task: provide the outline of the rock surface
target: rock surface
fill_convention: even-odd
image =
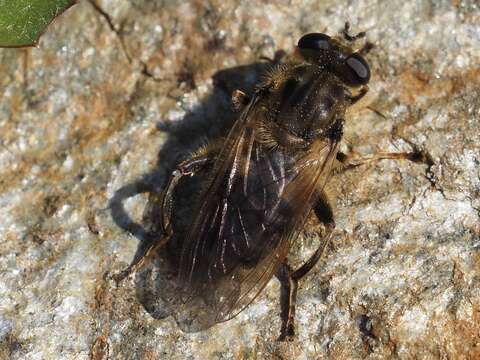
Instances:
[[[404,359],[480,359],[480,128],[480,8],[477,1],[303,1],[136,1],[103,0],[98,2],[82,1],[54,22],[35,49],[0,49],[0,238],[0,358],[23,359],[267,359],[271,358],[322,359]],[[260,56],[273,56],[276,49],[291,50],[301,34],[313,31],[336,33],[348,19],[356,30],[367,30],[368,39],[377,45],[368,57],[373,73],[367,105],[351,113],[347,123],[346,138],[356,152],[423,150],[430,157],[426,164],[388,160],[335,175],[329,191],[336,204],[336,223],[333,246],[311,276],[302,282],[298,297],[298,341],[285,344],[274,342],[279,332],[278,283],[273,279],[258,299],[235,319],[198,333],[183,333],[171,318],[158,320],[143,307],[136,276],[117,285],[108,277],[126,266],[140,253],[146,236],[141,220],[149,191],[158,190],[175,162],[219,128],[234,121],[229,98],[233,88],[251,89],[258,75]],[[306,255],[315,247],[315,231],[305,231],[297,247]]]

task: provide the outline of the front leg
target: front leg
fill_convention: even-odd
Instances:
[[[281,284],[281,292],[280,296],[281,310],[281,317],[282,323],[281,332],[278,341],[292,341],[295,337],[295,317],[296,299],[298,287],[298,281],[306,275],[313,268],[324,253],[330,241],[331,236],[335,227],[333,212],[326,195],[323,191],[318,191],[317,198],[313,210],[319,221],[325,225],[326,231],[319,246],[307,261],[295,271],[285,262],[281,265],[276,275]]]
[[[347,98],[350,103],[350,107],[358,102],[368,93],[369,89],[367,85],[364,85],[360,90],[358,94],[356,95],[351,95],[350,92],[347,94]]]

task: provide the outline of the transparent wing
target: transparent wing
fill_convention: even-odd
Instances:
[[[264,288],[288,253],[311,209],[313,195],[318,186],[323,186],[326,181],[335,157],[337,144],[334,140],[326,139],[313,144],[308,151],[296,155],[287,153],[280,149],[268,149],[255,140],[256,126],[262,113],[257,107],[255,98],[232,129],[217,160],[211,177],[201,197],[194,221],[184,243],[180,262],[179,279],[187,306],[188,312],[183,314],[182,323],[188,323],[192,330],[198,330],[232,318],[245,308]]]

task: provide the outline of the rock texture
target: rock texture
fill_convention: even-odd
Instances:
[[[126,1],[81,1],[53,23],[36,49],[0,49],[0,299],[0,358],[23,359],[267,359],[271,358],[322,359],[480,359],[480,128],[480,10],[477,0],[438,1],[306,1]],[[421,149],[429,156],[426,162],[384,161],[337,174],[331,181],[330,194],[336,201],[336,228],[332,247],[315,272],[302,282],[298,298],[298,341],[284,345],[274,342],[279,332],[278,283],[273,279],[259,298],[235,319],[199,333],[183,333],[171,318],[160,320],[142,306],[143,293],[136,275],[117,286],[109,276],[125,267],[141,252],[148,237],[141,219],[148,193],[162,187],[166,175],[178,159],[235,118],[228,99],[233,88],[251,89],[262,66],[260,56],[273,56],[276,49],[291,50],[301,34],[312,31],[337,33],[348,19],[356,30],[367,30],[368,39],[377,45],[369,56],[373,76],[368,101],[348,117],[346,143],[359,153]],[[307,254],[315,247],[316,231],[307,229],[298,243],[298,251]]]

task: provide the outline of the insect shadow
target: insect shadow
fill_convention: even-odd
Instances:
[[[259,81],[262,74],[272,65],[268,62],[256,62],[249,65],[235,67],[218,71],[213,77],[213,88],[209,96],[185,115],[181,120],[173,122],[157,122],[157,128],[167,133],[168,138],[159,151],[157,163],[154,169],[137,180],[118,189],[109,201],[109,207],[112,218],[116,225],[135,236],[139,241],[132,263],[141,258],[152,243],[161,237],[161,211],[158,199],[171,173],[177,165],[200,146],[207,144],[210,140],[226,135],[239,114],[232,107],[231,95],[234,90],[239,89],[249,95],[253,94],[255,86]],[[182,300],[178,298],[175,281],[183,236],[193,217],[195,199],[198,194],[199,179],[191,178],[181,188],[181,192],[175,192],[175,201],[172,222],[175,233],[168,243],[158,254],[153,262],[148,263],[135,274],[136,295],[138,300],[153,318],[162,319],[172,315],[176,320],[180,328],[185,331],[197,331],[201,329],[189,321],[188,312],[196,309],[184,309]],[[141,193],[148,193],[149,199],[144,211],[142,222],[135,222],[129,215],[122,204],[125,200]]]

